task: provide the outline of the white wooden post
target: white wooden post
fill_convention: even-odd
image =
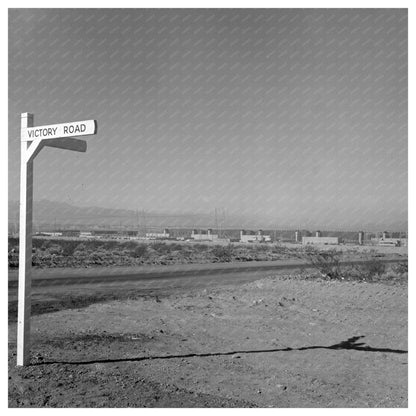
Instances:
[[[33,160],[43,147],[52,147],[81,152],[85,152],[87,148],[87,143],[71,136],[82,136],[95,135],[97,131],[97,120],[88,120],[44,126],[34,127],[34,115],[29,113],[21,113],[21,160],[20,183],[20,219],[19,242],[19,272],[18,295],[17,357],[17,365],[22,366],[30,364],[30,327],[31,305],[31,278],[32,256],[32,229],[33,207]]]
[[[19,271],[18,294],[18,318],[17,341],[17,365],[21,366],[29,364],[30,358],[29,352],[30,346],[30,326],[31,304],[31,277],[32,255],[32,233],[33,199],[33,159],[26,161],[27,149],[31,143],[21,141],[21,148],[20,194],[20,217],[19,240]],[[34,119],[34,115],[24,112],[21,116],[21,129],[33,127]]]

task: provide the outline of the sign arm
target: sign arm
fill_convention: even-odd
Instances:
[[[81,152],[86,152],[87,148],[87,142],[84,140],[77,139],[73,138],[64,138],[60,139],[55,139],[43,140],[43,146],[47,147],[51,147],[69,150]]]
[[[73,138],[64,138],[60,139],[48,139],[50,140],[36,139],[31,142],[25,142],[31,144],[24,150],[26,163],[32,161],[39,153],[43,147],[52,147],[69,150],[81,152],[86,152],[87,148],[87,144],[86,141]]]

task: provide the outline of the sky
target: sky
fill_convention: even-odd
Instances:
[[[46,147],[35,159],[34,199],[47,199],[76,205],[172,212],[212,212],[216,207],[230,214],[248,215],[278,227],[301,226],[344,229],[373,227],[403,229],[407,227],[408,179],[408,71],[407,10],[399,9],[120,9],[10,9],[9,14],[9,200],[19,199],[20,113],[29,112],[35,114],[35,126],[88,119],[98,120],[98,134],[87,138],[89,148],[85,154]]]

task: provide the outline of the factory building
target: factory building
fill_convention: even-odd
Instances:
[[[406,247],[408,244],[408,239],[404,238],[382,238],[378,240],[378,245],[382,246],[386,246],[401,247],[399,246]]]
[[[38,235],[52,237],[59,237],[63,235],[63,233],[61,232],[37,232],[36,234]]]
[[[168,239],[170,238],[170,234],[168,229],[164,229],[163,232],[164,233],[146,233],[146,238],[149,239]]]
[[[94,238],[94,234],[93,236],[92,232],[80,232],[79,237],[82,238]]]
[[[310,237],[304,237],[306,236],[302,237],[302,244],[305,245],[309,245],[313,244],[320,245],[338,245],[339,243],[339,237],[324,237],[320,236]]]
[[[264,235],[263,230],[258,230],[257,232],[242,230],[240,232],[240,242],[245,243],[267,242],[271,242],[271,236],[269,235]]]
[[[204,230],[199,230],[199,231],[194,229],[191,234],[191,238],[195,240],[202,241],[214,241],[219,239],[219,238],[218,234],[213,234],[212,229]]]

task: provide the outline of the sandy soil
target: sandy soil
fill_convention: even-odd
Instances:
[[[32,317],[32,366],[15,368],[16,322],[9,324],[9,407],[407,407],[407,284],[364,283],[299,279],[280,275],[245,284],[212,289],[193,289],[188,292],[93,304],[85,308],[61,310]]]

